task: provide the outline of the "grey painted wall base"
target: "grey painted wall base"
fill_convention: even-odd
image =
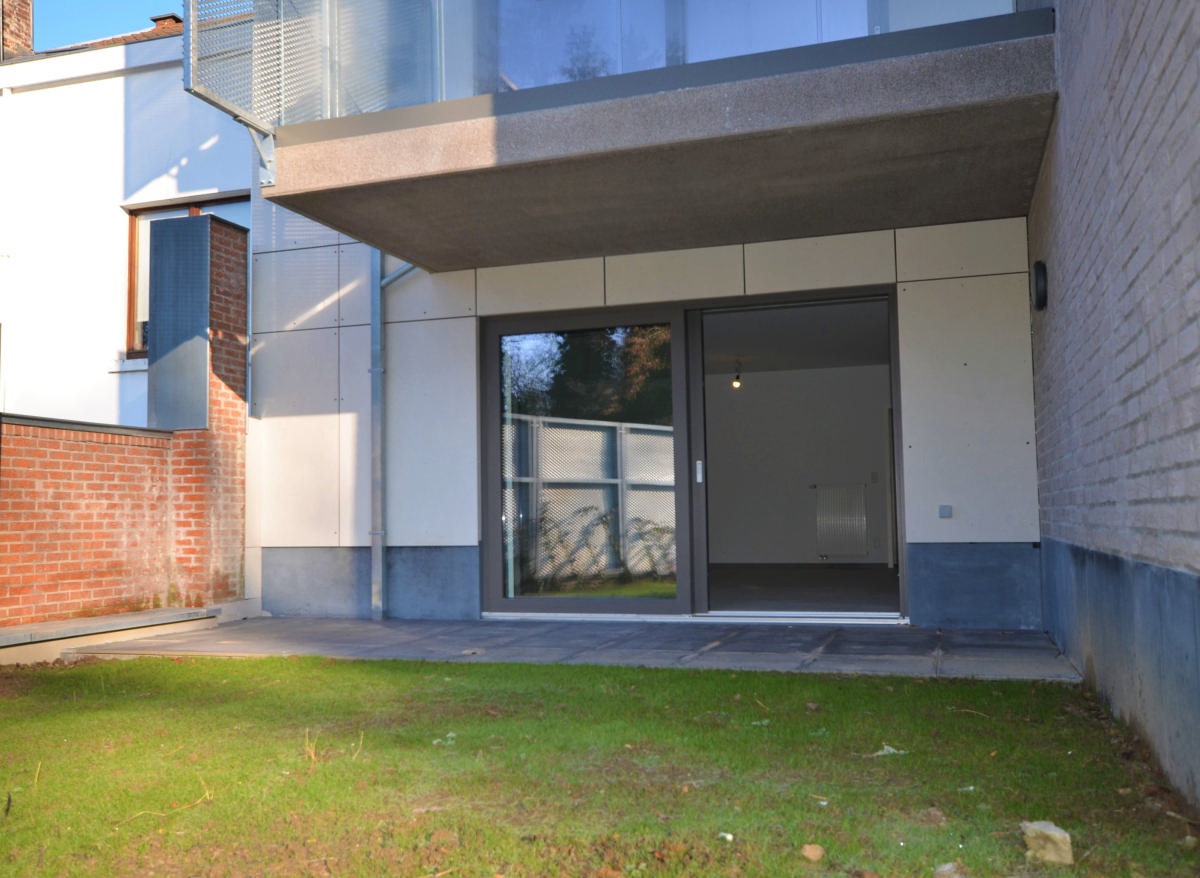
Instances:
[[[457,547],[389,547],[386,558],[386,590],[385,601],[386,615],[391,618],[461,620],[479,619],[481,614],[480,553],[477,546]]]
[[[366,548],[319,547],[315,548],[263,548],[262,553],[262,590],[263,610],[271,615],[286,616],[311,616],[371,619],[370,584],[370,550]]]
[[[280,616],[310,616],[371,619],[370,582],[370,549],[365,547],[321,547],[317,548],[263,548],[262,553],[262,600],[264,612]],[[457,547],[389,547],[386,552],[385,605],[387,617],[407,619],[478,619],[481,613],[480,600],[479,549],[474,546]]]
[[[1039,550],[1033,543],[909,543],[907,549],[908,617],[916,626],[976,629],[1026,629],[1039,630],[1043,629]]]
[[[1200,644],[1200,575],[1131,560],[1049,539],[1043,543],[1045,616],[1051,637],[1083,673],[1086,683],[1099,691],[1111,704],[1116,714],[1139,729],[1150,743],[1169,778],[1194,803],[1200,802]]]

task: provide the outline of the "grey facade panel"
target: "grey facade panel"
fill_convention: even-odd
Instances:
[[[148,424],[152,429],[206,429],[208,422],[209,291],[210,285],[210,216],[196,216],[160,220],[151,224],[149,306],[151,318],[148,329]]]
[[[1086,683],[1098,689],[1121,717],[1137,726],[1151,743],[1170,779],[1193,801],[1200,800],[1200,674],[1200,574],[1130,560],[1057,540],[1043,542],[1047,630],[1083,675]]]
[[[363,547],[320,547],[316,548],[263,548],[262,553],[262,596],[264,612],[280,616],[309,616],[371,619],[370,588],[370,549]]]
[[[923,627],[1014,629],[1037,630],[1043,628],[1040,574],[1040,550],[1032,543],[911,543],[907,545],[908,614],[912,624]]]
[[[457,547],[389,547],[387,551],[385,615],[392,618],[413,619],[469,620],[481,618],[480,554],[477,546]]]
[[[304,548],[263,548],[262,553],[262,598],[264,611],[273,615],[371,619],[370,550],[366,547],[308,547]],[[388,547],[386,553],[385,616],[402,619],[470,620],[481,618],[479,549],[475,546],[453,547]]]

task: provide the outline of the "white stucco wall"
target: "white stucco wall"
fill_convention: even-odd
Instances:
[[[141,362],[124,362],[129,238],[127,209],[248,188],[252,168],[249,142],[243,129],[223,114],[183,92],[181,82],[181,38],[164,38],[140,43],[30,59],[0,66],[0,343],[0,409],[10,413],[137,426],[146,424],[145,373]]]

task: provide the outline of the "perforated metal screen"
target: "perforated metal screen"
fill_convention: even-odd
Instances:
[[[330,56],[326,50],[329,8],[328,0],[188,0],[185,33],[185,88],[265,134],[284,122],[310,121],[328,115],[328,67]]]
[[[279,126],[434,101],[440,97],[436,2],[427,0],[186,0],[185,88],[266,135]]]

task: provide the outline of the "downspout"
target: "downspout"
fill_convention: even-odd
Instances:
[[[372,286],[370,308],[370,334],[371,484],[371,614],[374,621],[382,620],[385,612],[385,560],[386,544],[384,459],[385,455],[383,313],[383,291],[394,282],[414,271],[416,266],[406,263],[385,277],[383,273],[383,253],[372,248],[371,265]]]

